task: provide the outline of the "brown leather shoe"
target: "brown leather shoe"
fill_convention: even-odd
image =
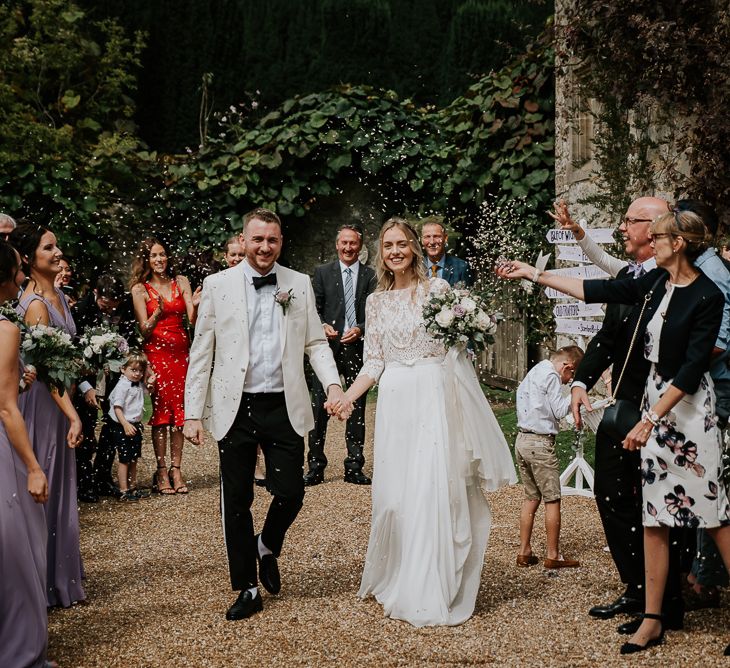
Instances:
[[[539,559],[534,555],[522,555],[518,554],[516,560],[517,566],[526,567],[534,565],[538,563]]]
[[[564,568],[579,567],[580,565],[579,561],[575,560],[562,558],[560,559],[553,559],[545,558],[543,564],[545,568],[552,569]]]

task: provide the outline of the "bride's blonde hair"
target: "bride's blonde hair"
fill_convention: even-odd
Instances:
[[[410,267],[412,271],[412,280],[415,285],[428,281],[423,260],[423,251],[416,231],[405,219],[398,217],[391,217],[384,224],[380,232],[376,259],[377,291],[384,291],[392,289],[395,279],[392,271],[386,267],[383,255],[383,239],[386,232],[394,228],[401,230],[405,235],[413,254],[413,259]]]

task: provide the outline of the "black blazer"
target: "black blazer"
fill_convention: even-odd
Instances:
[[[339,259],[335,261],[318,267],[314,271],[313,284],[317,311],[323,324],[331,324],[342,336],[345,326],[345,312],[344,289]],[[355,307],[357,324],[364,336],[365,328],[365,306],[367,297],[374,291],[377,284],[375,270],[360,263],[355,291]],[[335,354],[340,348],[339,340],[329,340],[330,346]],[[362,348],[363,342],[362,338],[353,345]]]
[[[701,274],[688,286],[676,290],[664,317],[657,370],[664,378],[671,378],[674,386],[688,394],[693,394],[697,391],[703,374],[709,370],[712,353],[720,326],[724,304],[724,297],[712,280]],[[584,282],[585,301],[589,303],[602,302],[634,306],[628,319],[620,324],[616,332],[616,338],[622,342],[627,341],[623,357],[616,356],[613,381],[615,384],[634,328],[626,326],[631,322],[635,325],[639,310],[644,298],[658,279],[668,275],[665,270],[658,268],[635,280],[622,277],[615,280],[589,280]],[[635,347],[643,357],[645,325],[656,312],[658,306],[666,292],[666,281],[660,280],[647,307]],[[622,384],[626,382],[635,354],[634,350]],[[619,391],[622,395],[623,386]]]

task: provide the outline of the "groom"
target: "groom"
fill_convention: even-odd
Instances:
[[[312,410],[304,373],[305,353],[327,393],[328,402],[345,402],[335,361],[323,332],[309,277],[276,264],[282,248],[281,222],[276,214],[260,207],[245,215],[242,239],[245,246],[245,261],[204,281],[185,389],[185,437],[197,445],[203,442],[203,419],[218,443],[221,473],[221,505],[232,588],[241,593],[225,615],[228,620],[243,619],[264,609],[257,585],[257,563],[261,584],[272,594],[278,593],[281,586],[277,562],[286,532],[303,505],[304,436],[313,426]],[[253,479],[258,444],[265,454],[268,491],[273,495],[261,534],[255,537],[250,509],[253,498]]]

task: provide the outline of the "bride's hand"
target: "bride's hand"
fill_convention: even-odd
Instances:
[[[509,279],[532,279],[535,273],[535,268],[529,264],[515,260],[510,260],[496,264],[495,272],[500,278]]]

